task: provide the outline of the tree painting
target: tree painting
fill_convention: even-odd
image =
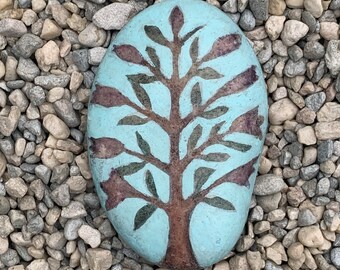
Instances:
[[[188,83],[195,77],[199,77],[201,81],[219,79],[223,77],[217,70],[207,65],[210,61],[230,54],[239,49],[242,41],[240,34],[229,34],[219,37],[213,44],[209,52],[202,57],[198,57],[200,41],[196,34],[205,26],[199,26],[184,34],[179,34],[185,22],[184,14],[177,5],[168,16],[173,36],[172,40],[167,39],[159,27],[152,25],[144,25],[144,31],[150,42],[167,47],[172,53],[172,74],[169,78],[163,74],[159,57],[155,48],[146,46],[147,60],[136,47],[128,44],[114,45],[113,52],[116,56],[132,65],[144,66],[148,72],[127,75],[127,79],[140,103],[135,103],[125,96],[123,91],[112,87],[96,84],[90,103],[107,108],[129,106],[137,113],[126,116],[118,121],[118,126],[140,126],[152,121],[161,127],[168,135],[170,143],[169,158],[170,162],[166,163],[153,154],[153,142],[144,138],[140,132],[135,132],[135,139],[140,149],[136,151],[125,147],[124,143],[113,137],[90,138],[90,153],[92,158],[103,159],[110,159],[124,153],[139,159],[139,161],[112,168],[109,178],[101,181],[101,187],[108,197],[105,204],[107,210],[115,208],[127,198],[139,198],[145,201],[145,205],[138,210],[134,218],[134,230],[142,230],[143,226],[158,208],[163,209],[168,217],[170,230],[167,251],[161,265],[169,266],[173,269],[199,269],[189,238],[190,217],[196,206],[202,203],[228,211],[238,211],[232,203],[224,198],[209,196],[209,192],[224,183],[232,183],[249,188],[249,177],[253,172],[258,156],[215,180],[208,188],[205,184],[216,169],[203,166],[196,168],[194,174],[194,192],[185,199],[182,194],[183,172],[191,162],[198,159],[207,162],[221,163],[230,158],[229,154],[222,152],[204,153],[207,148],[214,145],[220,145],[241,152],[248,152],[253,146],[224,138],[231,133],[243,133],[253,136],[258,140],[262,139],[261,127],[265,118],[259,114],[259,108],[255,107],[234,119],[228,120],[228,106],[214,106],[214,101],[245,91],[258,80],[255,66],[250,66],[241,73],[234,77],[217,90],[213,95],[203,101],[202,95],[203,91],[202,83],[198,82],[191,88],[190,97],[192,109],[190,113],[183,117],[180,112],[180,97]],[[153,104],[144,86],[154,82],[160,82],[168,89],[171,100],[171,111],[168,118],[160,115],[153,111]],[[202,136],[203,128],[199,123],[194,127],[187,141],[186,155],[180,158],[180,137],[183,130],[198,117],[209,121],[223,116],[224,120],[212,126],[207,140],[202,143],[198,143]],[[160,200],[153,173],[145,168],[146,164],[154,166],[168,175],[170,183],[170,197],[167,203]],[[128,176],[132,176],[144,168],[145,184],[150,194],[144,194],[128,183],[124,178]],[[192,64],[185,76],[180,76],[179,67],[179,60],[182,47],[190,43],[189,52]],[[227,122],[231,121],[227,130],[222,129]]]

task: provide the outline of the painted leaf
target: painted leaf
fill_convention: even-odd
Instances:
[[[134,221],[134,230],[136,230],[142,227],[151,216],[156,211],[157,207],[151,204],[148,204],[144,206],[137,211]]]
[[[223,162],[229,159],[230,156],[228,154],[224,153],[208,153],[210,154],[202,155],[201,158],[202,159],[206,161],[217,162]]]
[[[143,106],[148,109],[152,109],[152,108],[151,102],[149,96],[145,90],[140,84],[136,83],[132,83],[132,87],[136,95],[136,96]]]
[[[195,193],[197,193],[199,191],[209,178],[214,172],[215,170],[211,168],[205,167],[201,167],[197,169],[194,174],[194,185]]]
[[[198,56],[199,46],[198,41],[199,41],[198,37],[195,37],[195,38],[192,43],[190,47],[190,56],[192,60],[192,61],[194,64],[197,60]]]
[[[145,162],[131,162],[133,163],[116,168],[116,170],[120,176],[124,176],[131,175],[137,172],[143,168],[146,164]]]
[[[131,75],[127,75],[128,80],[133,83],[144,84],[148,84],[157,81],[157,78],[154,76],[141,73],[139,74]]]
[[[97,138],[90,137],[91,146],[90,144],[90,149],[92,152],[93,157],[98,158],[106,159],[114,157],[124,152],[124,144],[117,140],[117,139],[105,137]]]
[[[218,79],[223,77],[223,75],[219,73],[214,69],[210,67],[206,67],[202,69],[199,69],[197,75],[201,77],[206,80]]]
[[[217,135],[220,131],[220,130],[222,127],[222,126],[227,122],[223,121],[221,122],[220,122],[214,125],[211,130],[209,136],[209,137],[213,137]]]
[[[238,151],[242,152],[246,152],[251,149],[251,145],[244,144],[226,140],[226,141],[221,142],[223,145],[229,148],[231,148]]]
[[[130,115],[132,116],[127,116],[118,121],[118,125],[142,125],[148,122],[149,121],[148,118],[142,118],[138,116],[134,115]]]
[[[235,169],[223,176],[215,182],[214,183],[211,187],[208,187],[211,189],[223,183],[229,182],[230,183],[234,183],[243,186],[249,186],[249,178],[254,171],[254,166],[258,158],[259,157],[255,157],[255,158],[251,160],[245,164]]]
[[[191,93],[191,102],[194,107],[200,105],[202,103],[201,88],[199,83],[196,83],[193,87]]]
[[[208,119],[213,119],[219,117],[223,115],[228,111],[228,107],[224,106],[219,106],[215,108],[208,111],[202,113],[201,116],[202,117]]]
[[[136,64],[140,64],[140,65],[144,64],[145,60],[144,59],[137,49],[134,46],[130,45],[119,45],[113,47],[113,50],[119,58],[125,61]]]
[[[152,173],[148,170],[146,172],[145,181],[149,192],[156,198],[158,198],[159,197],[157,191],[157,190]]]
[[[96,89],[93,93],[92,95],[91,102],[94,104],[100,105],[109,108],[107,107],[112,107],[121,106],[127,104],[127,98],[118,91],[117,89],[110,87],[100,85],[96,85]]]
[[[151,47],[148,46],[146,49],[146,51],[154,66],[158,68],[160,68],[160,60],[157,54],[155,49]]]
[[[245,90],[252,85],[258,80],[258,77],[256,73],[256,68],[255,66],[251,66],[251,67],[236,76],[222,87],[221,87],[216,96],[218,97],[227,96],[229,95],[238,93]]]
[[[173,31],[174,35],[178,35],[179,31],[180,31],[184,24],[184,16],[182,12],[178,6],[176,6],[172,11],[169,18],[170,23],[172,28],[172,33]]]
[[[203,201],[211,206],[225,210],[231,211],[235,211],[235,207],[234,206],[231,202],[220,197],[216,196],[217,197],[209,198],[205,198]]]
[[[193,130],[188,140],[188,146],[187,144],[188,152],[189,152],[193,150],[196,146],[198,141],[202,135],[203,128],[202,127],[199,123]]]
[[[144,29],[147,36],[153,41],[159,44],[164,46],[168,46],[169,41],[165,38],[160,29],[156,26],[145,26]]]
[[[255,108],[243,114],[235,119],[229,129],[230,132],[237,132],[244,133],[256,136],[260,139],[262,139],[262,132],[260,126],[263,124],[264,118],[258,114],[258,107]]]
[[[199,26],[195,28],[189,32],[182,38],[182,42],[184,43],[189,39],[197,32],[203,28],[205,26]]]
[[[139,147],[143,153],[143,154],[148,156],[149,154],[150,156],[151,152],[150,146],[143,138],[138,131],[136,132],[137,142]]]
[[[210,60],[226,55],[236,50],[240,47],[241,43],[241,36],[237,34],[230,34],[225,36],[224,36],[217,39],[213,45],[211,50],[207,56],[205,60],[207,61]]]

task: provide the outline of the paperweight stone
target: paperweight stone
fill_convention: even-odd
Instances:
[[[150,7],[138,14],[122,29],[109,47],[99,67],[93,86],[89,106],[88,132],[89,155],[93,178],[101,203],[113,225],[123,240],[140,255],[153,264],[180,270],[206,267],[221,260],[233,247],[242,232],[247,216],[267,124],[267,96],[261,68],[251,47],[241,30],[220,10],[200,0],[167,0]]]

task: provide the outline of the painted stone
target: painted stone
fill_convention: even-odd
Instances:
[[[107,210],[107,215],[122,239],[139,254],[151,263],[177,270],[196,269],[209,266],[220,260],[231,250],[241,234],[246,220],[267,124],[267,97],[261,68],[246,38],[237,26],[221,11],[200,0],[166,0],[145,10],[133,18],[119,33],[110,46],[99,68],[92,90],[89,106],[88,131],[89,156],[94,182],[103,207]]]

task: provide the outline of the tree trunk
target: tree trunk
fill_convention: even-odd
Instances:
[[[199,269],[195,256],[194,256],[189,237],[189,229],[190,217],[193,210],[192,206],[185,205],[181,205],[177,204],[170,208],[168,213],[170,229],[168,247],[165,259],[164,258],[163,266],[171,269],[172,270],[192,270]]]

